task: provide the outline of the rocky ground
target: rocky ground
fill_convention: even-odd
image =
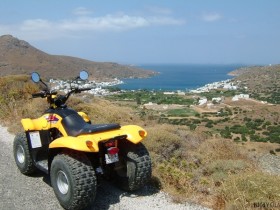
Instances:
[[[266,154],[262,156],[259,159],[260,166],[263,170],[264,171],[268,173],[276,175],[280,175],[280,156],[278,156],[271,154]]]
[[[49,176],[39,173],[35,176],[29,177],[21,174],[17,168],[14,161],[12,148],[14,136],[7,132],[6,128],[0,126],[0,187],[0,209],[7,210],[5,209],[22,210],[36,210],[40,209],[49,210],[55,210],[62,209],[54,194],[51,186]],[[131,193],[127,193],[115,187],[110,183],[103,181],[98,188],[96,199],[93,205],[86,210],[90,210],[147,210],[159,209],[164,210],[173,210],[177,209],[188,210],[206,210],[207,208],[190,203],[178,204],[172,203],[171,199],[164,193],[156,190],[149,186],[144,187],[143,189],[133,194]]]

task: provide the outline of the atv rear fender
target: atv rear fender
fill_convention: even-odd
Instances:
[[[102,141],[110,140],[111,139],[120,137],[125,135],[127,140],[135,144],[139,143],[140,142],[147,136],[147,132],[142,128],[140,126],[134,125],[129,125],[125,126],[122,126],[120,129],[103,132],[98,133],[94,133],[83,135],[77,137],[73,137],[69,136],[59,138],[55,140],[50,143],[49,148],[67,148],[79,151],[90,152],[98,152],[99,150],[98,143]]]

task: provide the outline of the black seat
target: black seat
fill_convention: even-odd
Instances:
[[[100,124],[92,125],[85,122],[82,117],[78,114],[72,114],[63,118],[62,123],[63,126],[67,134],[74,137],[84,134],[94,133],[118,129],[121,127],[119,124]]]

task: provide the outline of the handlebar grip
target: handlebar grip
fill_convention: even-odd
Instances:
[[[33,95],[32,93],[32,98],[44,97],[44,93],[34,93]]]

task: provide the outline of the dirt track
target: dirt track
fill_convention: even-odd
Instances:
[[[50,181],[48,176],[42,173],[38,173],[36,176],[30,177],[22,175],[15,165],[12,150],[14,136],[8,133],[6,128],[0,127],[0,187],[0,209],[7,210],[53,210],[58,210],[62,208],[56,198],[50,185]],[[156,190],[148,186],[137,192],[135,194],[127,193],[116,188],[110,183],[102,182],[98,188],[95,202],[89,209],[106,210],[108,209],[113,210],[132,210],[162,209],[171,210],[184,209],[207,209],[200,206],[187,203],[183,204],[175,204],[171,202],[167,195],[162,192],[156,192]]]

